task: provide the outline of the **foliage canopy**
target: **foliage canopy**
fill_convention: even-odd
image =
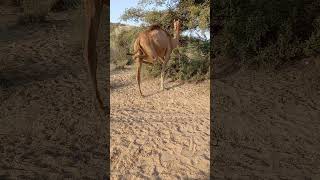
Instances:
[[[215,57],[220,56],[231,58],[235,58],[245,64],[266,65],[276,66],[307,56],[319,54],[320,38],[320,28],[319,24],[320,16],[320,1],[316,0],[238,0],[224,1],[214,1],[213,12],[213,21],[211,25],[214,37],[213,42],[213,54]]]
[[[171,27],[174,19],[179,19],[183,21],[183,25],[182,30],[187,30],[185,29],[191,30],[195,29],[208,30],[209,26],[210,16],[210,0],[140,0],[137,7],[130,8],[125,11],[121,18],[126,21],[131,20],[138,22],[140,21],[145,23],[148,25],[157,23],[162,25],[166,29],[172,28]],[[166,7],[164,10],[148,9],[144,8],[151,5]]]

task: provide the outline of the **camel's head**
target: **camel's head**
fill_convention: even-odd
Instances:
[[[174,30],[180,32],[181,28],[181,24],[182,25],[180,20],[178,19],[179,20],[174,20]]]

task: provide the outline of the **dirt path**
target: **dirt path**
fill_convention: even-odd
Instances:
[[[111,170],[112,178],[139,179],[154,179],[158,178],[165,179],[209,179],[209,168],[210,152],[209,148],[210,130],[210,116],[209,81],[198,84],[180,84],[177,82],[171,82],[166,84],[170,89],[163,92],[159,91],[159,79],[153,79],[147,80],[143,79],[142,84],[142,89],[147,97],[141,98],[138,93],[137,86],[134,76],[136,72],[130,66],[128,69],[111,71]]]

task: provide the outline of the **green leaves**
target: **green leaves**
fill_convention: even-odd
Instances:
[[[130,9],[126,9],[124,14],[121,17],[121,19],[125,21],[132,20],[137,22],[145,16],[145,13],[143,9],[141,8],[128,8]]]
[[[282,62],[306,56],[307,49],[311,52],[315,52],[313,49],[317,47],[317,35],[315,26],[312,26],[313,19],[318,16],[320,7],[315,8],[315,2],[318,0],[284,0],[280,1],[274,0],[240,0],[222,1],[215,1],[214,8],[213,19],[215,19],[214,26],[218,27],[215,34],[213,51],[215,56],[220,56],[239,59],[245,64],[253,63],[262,65],[265,64],[273,65],[282,64]],[[305,43],[309,44],[308,48],[303,48],[306,44]]]
[[[130,8],[125,11],[121,18],[125,21],[132,20],[137,22],[142,21],[148,25],[158,23],[165,27],[163,28],[171,29],[173,20],[178,18],[183,21],[183,25],[182,30],[187,30],[198,29],[205,30],[209,28],[210,10],[210,5],[209,0],[140,0],[138,7]],[[143,7],[147,6],[151,6],[160,7],[158,6],[166,7],[165,10],[159,10],[151,9],[147,10]]]

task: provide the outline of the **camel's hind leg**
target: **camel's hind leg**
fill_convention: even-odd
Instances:
[[[139,91],[141,96],[143,97],[143,96],[140,85],[141,83],[141,75],[140,77],[141,73],[142,60],[138,58],[137,60],[136,58],[137,62],[136,60],[137,66],[137,72],[136,77],[138,84]]]

